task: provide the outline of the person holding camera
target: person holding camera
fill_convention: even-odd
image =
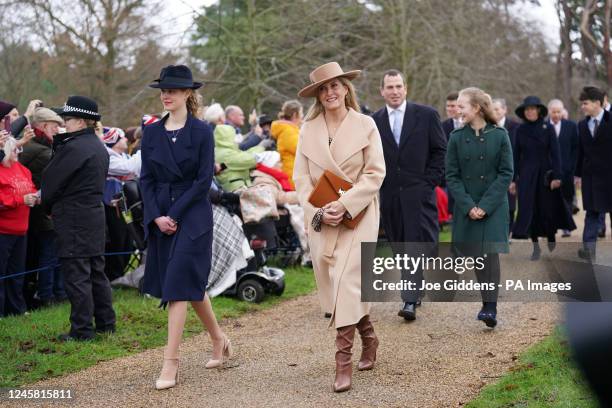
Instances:
[[[96,101],[83,96],[70,96],[61,111],[67,133],[55,135],[53,143],[54,155],[42,175],[42,202],[47,212],[51,213],[58,239],[58,252],[67,295],[71,305],[70,332],[59,336],[60,341],[93,339],[96,333],[111,333],[115,331],[115,313],[112,306],[111,287],[104,272],[105,216],[102,201],[104,187],[109,165],[109,155],[95,133],[94,126],[101,118]],[[92,322],[95,315],[95,329]]]
[[[23,293],[24,276],[7,277],[22,272],[25,268],[27,233],[30,208],[34,206],[38,200],[35,187],[32,180],[30,171],[18,162],[18,154],[22,151],[15,138],[0,136],[3,149],[3,156],[0,168],[0,317],[23,314],[26,310],[26,305]]]

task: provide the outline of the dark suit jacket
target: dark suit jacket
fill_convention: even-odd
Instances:
[[[558,139],[561,157],[561,171],[562,191],[565,198],[571,200],[574,194],[574,175],[577,161],[578,145],[579,142],[577,126],[575,122],[563,119],[561,122],[561,130]],[[549,122],[553,129],[554,131],[554,125],[550,122]]]
[[[430,107],[407,102],[399,146],[395,141],[390,127],[387,108],[384,107],[372,115],[381,136],[386,167],[386,176],[380,191],[382,216],[385,230],[389,239],[394,241],[437,242],[439,228],[438,223],[436,200],[434,189],[441,181],[444,174],[444,165],[447,141],[436,110]]]
[[[514,147],[516,131],[520,124],[520,123],[514,120],[507,116],[504,125],[508,133],[511,143],[512,146]]]
[[[604,212],[612,212],[612,206],[612,153],[612,132],[611,113],[606,111],[593,138],[588,128],[588,117],[578,123],[579,141],[577,165],[575,175],[582,178],[582,188],[583,206],[585,210]]]
[[[450,137],[450,133],[455,129],[454,124],[453,118],[449,118],[442,122],[442,127],[444,131],[447,141],[448,141]]]

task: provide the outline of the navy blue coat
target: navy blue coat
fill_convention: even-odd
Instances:
[[[402,242],[437,242],[439,233],[438,214],[434,189],[443,180],[447,140],[442,127],[439,116],[434,108],[407,102],[404,117],[399,147],[395,141],[390,127],[388,114],[386,106],[372,115],[381,136],[386,167],[386,175],[380,191],[382,221],[389,241]]]
[[[208,194],[213,177],[214,159],[214,141],[212,131],[207,124],[189,115],[184,127],[178,135],[176,143],[171,142],[164,127],[167,117],[158,122],[145,127],[141,146],[142,166],[140,182],[143,197],[145,234],[148,240],[148,248],[143,291],[159,298],[164,302],[182,300],[202,300],[208,279],[212,253],[212,209]],[[169,216],[178,222],[178,228],[175,234],[168,236],[161,232],[153,220],[160,216]]]
[[[587,123],[588,117],[581,121],[578,126],[580,142],[578,152],[578,161],[576,171],[576,176],[581,177],[583,204],[585,210],[604,212],[612,212],[612,125],[610,112],[606,111],[594,137],[591,136]]]
[[[574,187],[574,175],[577,161],[578,143],[578,131],[576,123],[568,120],[562,119],[560,133],[558,137],[558,141],[560,149],[562,193],[566,200],[572,200],[575,192]],[[551,122],[550,124],[551,128],[553,125]]]
[[[516,131],[520,124],[516,121],[508,117],[507,116],[504,125],[504,127],[507,131],[512,149],[514,151],[515,142],[516,138]],[[516,196],[508,192],[509,208],[510,212],[514,213],[516,209]],[[511,225],[513,225],[514,220],[511,220]]]
[[[513,228],[513,238],[526,238],[531,235],[542,236],[547,236],[554,233],[558,229],[572,230],[576,228],[571,217],[570,210],[566,206],[559,188],[551,191],[545,180],[547,172],[553,171],[549,180],[556,179],[560,180],[562,175],[560,149],[554,129],[550,124],[541,120],[534,122],[525,122],[516,129],[514,152],[515,171],[514,178],[517,183],[518,205],[518,215]]]

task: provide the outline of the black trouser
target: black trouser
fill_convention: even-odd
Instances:
[[[23,293],[24,276],[22,275],[9,278],[4,278],[7,276],[23,273],[25,268],[26,249],[27,239],[25,235],[20,235],[0,234],[0,317],[11,315],[19,315],[25,313],[26,309],[26,305]]]
[[[495,289],[491,291],[485,290],[481,290],[482,302],[497,302],[499,289],[500,275],[500,265],[499,254],[495,253],[490,253],[486,255],[484,262],[484,268],[482,269],[475,268],[476,277],[479,283],[495,283]]]
[[[95,333],[91,318],[95,318],[96,330],[100,331],[113,330],[115,325],[115,313],[112,307],[112,299],[110,283],[104,272],[104,256],[99,256],[84,258],[61,258],[60,263],[65,282],[65,290],[71,304],[70,320],[71,324],[70,335],[74,337],[85,338],[93,338]]]
[[[105,215],[107,230],[107,234],[106,253],[129,252],[133,250],[131,239],[127,226],[121,216],[117,214],[117,208],[105,205]],[[129,254],[111,256],[106,259],[105,272],[109,280],[113,280],[124,275],[125,267],[129,262],[131,255]]]

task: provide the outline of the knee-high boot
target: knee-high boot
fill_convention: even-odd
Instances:
[[[352,349],[356,325],[349,325],[337,329],[336,345],[337,349],[335,356],[336,364],[336,375],[333,387],[333,392],[343,392],[349,390],[351,387],[352,369],[352,363],[351,359],[352,353]]]
[[[379,343],[379,341],[374,331],[374,329],[368,315],[366,315],[358,322],[356,326],[361,338],[362,344],[362,351],[358,366],[358,370],[368,370],[372,369],[376,360],[376,354]]]

